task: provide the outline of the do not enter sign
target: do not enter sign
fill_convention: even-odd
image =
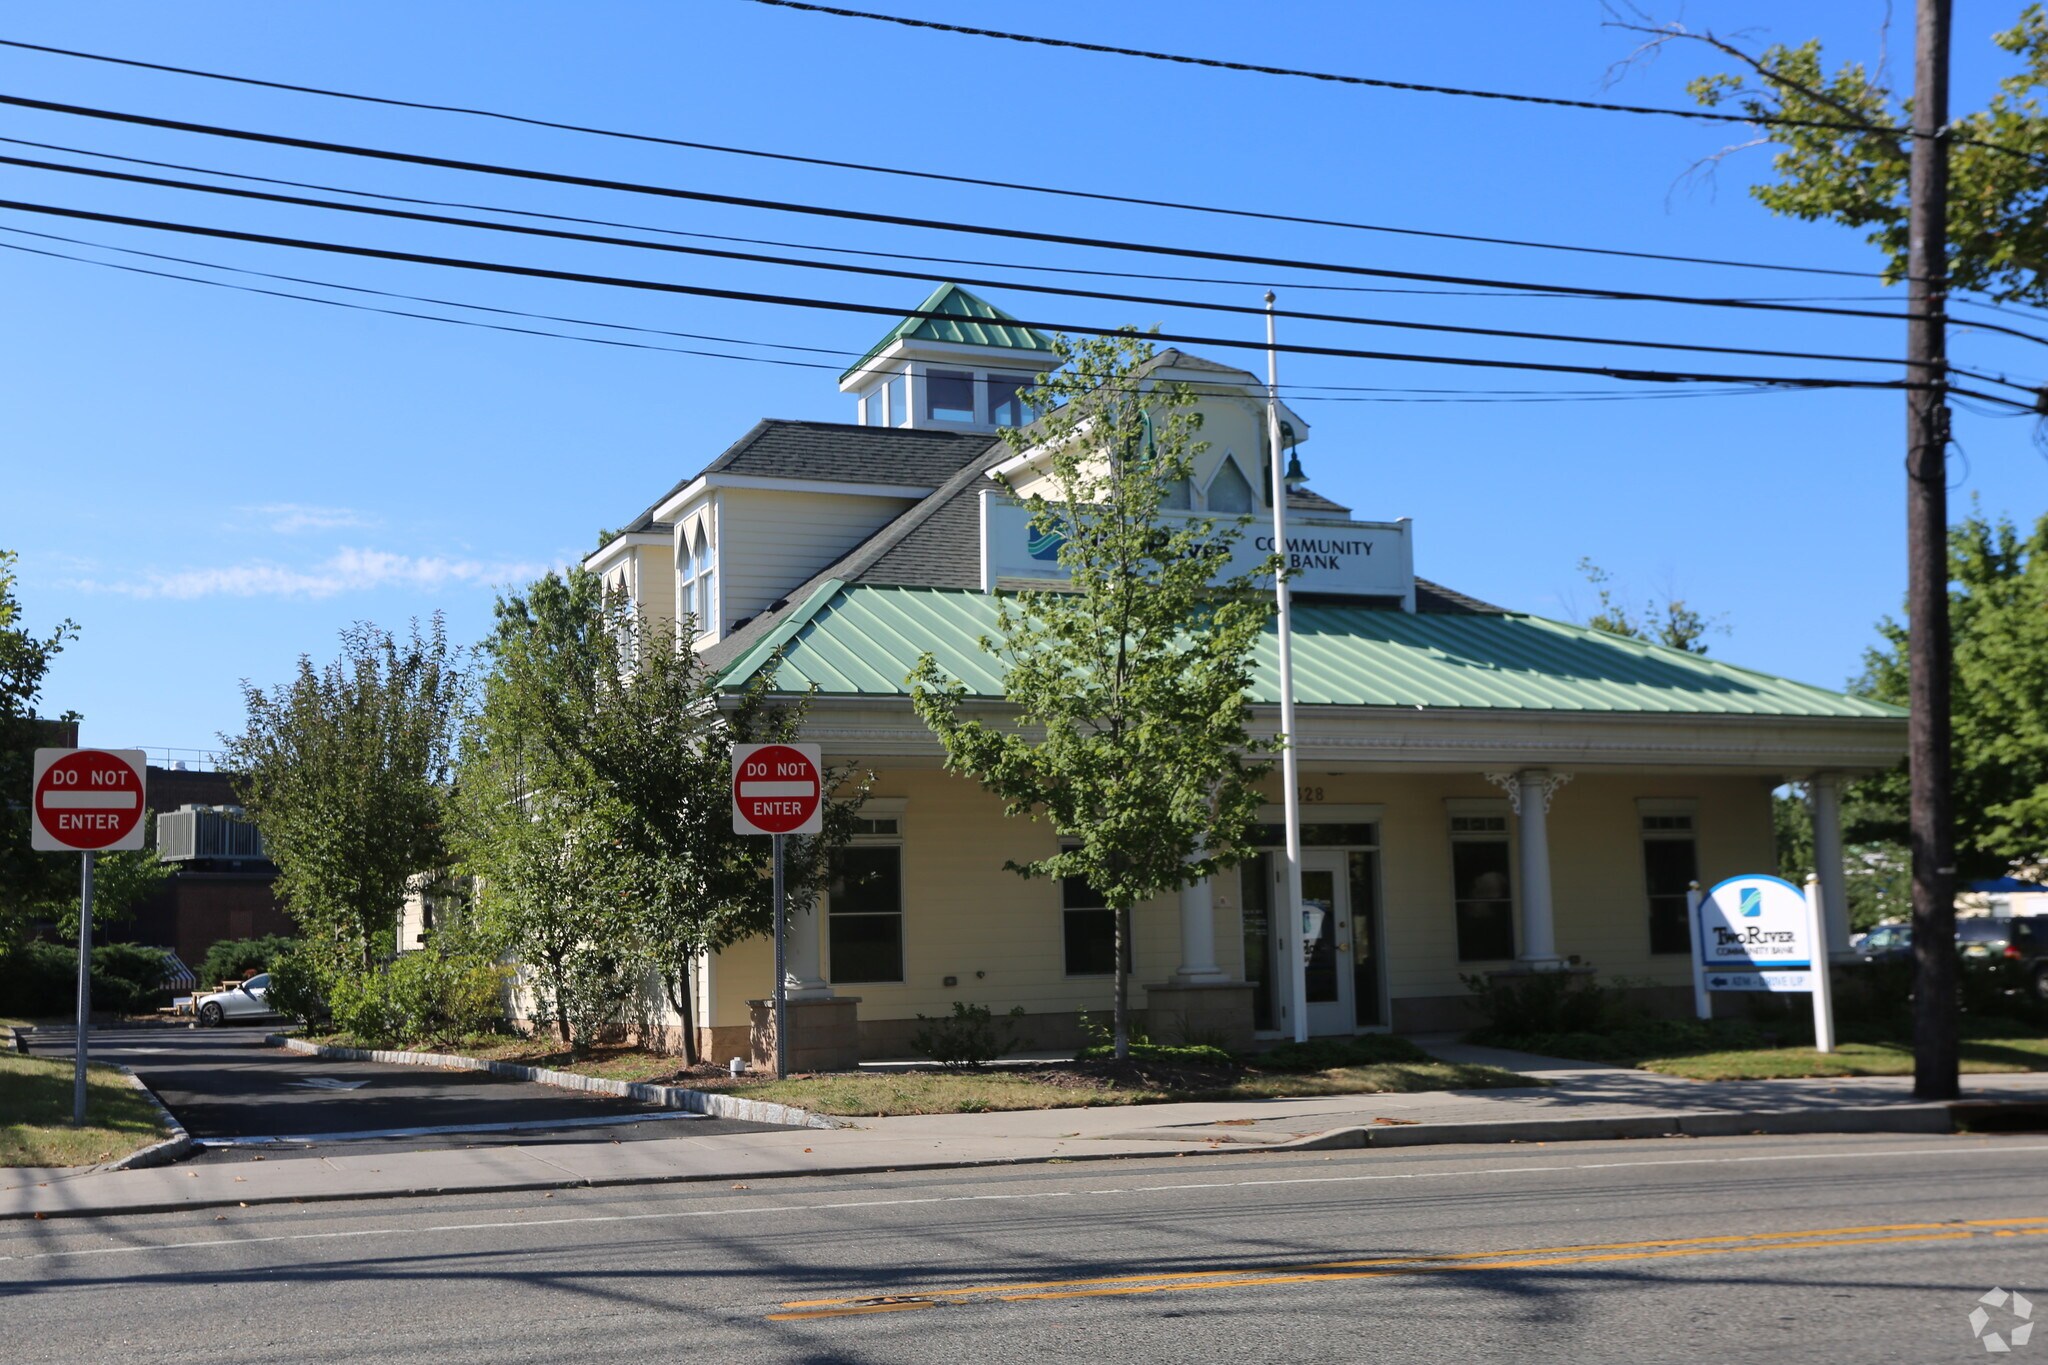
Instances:
[[[732,788],[734,832],[759,835],[814,834],[822,830],[822,790],[820,749],[816,744],[743,744],[733,746]]]
[[[145,756],[142,750],[37,749],[34,763],[32,848],[41,851],[97,851],[141,849],[144,839]]]

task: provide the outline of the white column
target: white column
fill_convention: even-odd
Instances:
[[[1850,946],[1850,928],[1846,895],[1841,818],[1841,775],[1832,773],[1816,773],[1809,784],[1815,864],[1829,956],[1847,956]]]
[[[789,999],[823,999],[832,997],[834,991],[822,977],[820,941],[822,915],[818,914],[817,901],[802,904],[793,901],[789,904],[785,969],[786,994]]]
[[[1182,886],[1179,893],[1181,953],[1180,965],[1173,978],[1177,984],[1224,980],[1227,974],[1216,964],[1212,884],[1209,878]]]
[[[1541,769],[1524,769],[1516,774],[1515,806],[1519,819],[1523,941],[1520,960],[1540,970],[1557,966],[1560,959],[1556,948],[1547,826],[1547,812],[1552,793],[1564,781]]]

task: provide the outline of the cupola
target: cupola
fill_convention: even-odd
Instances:
[[[862,425],[987,432],[1024,425],[1030,419],[1022,395],[1057,358],[1052,340],[957,284],[943,284],[873,346],[839,381],[840,391],[855,396],[857,421]]]

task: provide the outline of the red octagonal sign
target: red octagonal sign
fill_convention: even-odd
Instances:
[[[146,759],[142,750],[37,749],[35,759],[32,848],[44,851],[97,851],[142,848]]]
[[[741,834],[815,834],[822,830],[822,772],[819,746],[812,744],[744,744],[733,746],[732,788],[734,831]]]

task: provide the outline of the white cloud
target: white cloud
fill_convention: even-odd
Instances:
[[[287,535],[309,530],[369,528],[382,524],[350,508],[326,507],[293,503],[273,503],[237,508],[241,512],[267,520],[271,531]]]
[[[318,565],[302,568],[266,561],[171,571],[150,570],[129,581],[78,581],[79,588],[134,597],[186,600],[217,596],[326,598],[346,593],[388,588],[423,590],[526,581],[545,571],[548,566],[529,563],[411,555],[345,547]]]

